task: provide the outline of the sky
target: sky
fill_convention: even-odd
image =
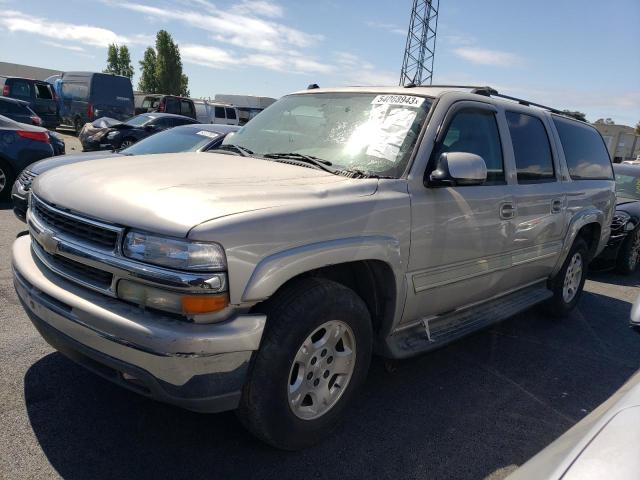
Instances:
[[[216,94],[251,94],[277,97],[315,83],[325,86],[398,84],[412,0],[223,0],[67,0],[60,2],[32,0],[0,0],[0,60],[60,70],[104,70],[108,43],[126,44],[130,49],[136,72],[134,88],[139,80],[138,62],[147,46],[153,45],[156,32],[165,28],[179,45],[192,97],[212,97]],[[489,85],[505,93],[559,108],[585,112],[589,121],[609,117],[618,123],[634,125],[640,120],[640,0],[552,0],[525,1],[503,0],[440,0],[440,6],[433,83]]]

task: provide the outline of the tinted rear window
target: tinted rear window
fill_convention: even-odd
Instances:
[[[506,112],[506,116],[512,141],[517,171],[517,178],[519,183],[525,183],[555,180],[553,161],[550,144],[546,130],[542,122],[539,118],[529,115],[513,112]]]
[[[31,90],[31,86],[30,82],[23,80],[12,79],[12,80],[6,82],[10,84],[10,96],[25,99],[30,99],[32,95]]]
[[[223,107],[215,107],[215,117],[218,118],[225,118],[225,111]]]
[[[236,114],[234,109],[230,108],[226,108],[226,115],[228,119],[236,119]]]
[[[32,113],[30,109],[26,106],[11,102],[4,101],[0,101],[0,114],[24,114],[31,115]]]
[[[613,179],[613,172],[611,162],[603,140],[598,132],[593,128],[574,121],[553,116],[553,120],[559,135],[571,178],[575,180],[594,179]]]
[[[127,78],[123,77],[99,74],[94,74],[91,89],[91,99],[94,103],[101,104],[124,106],[133,102],[133,91],[131,83]]]

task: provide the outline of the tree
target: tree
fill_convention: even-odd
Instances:
[[[133,77],[134,71],[133,67],[131,64],[130,54],[128,48],[125,46],[119,46],[116,44],[111,44],[108,46],[107,59],[107,68],[102,72],[111,74],[124,76],[130,79]]]
[[[138,90],[147,93],[159,93],[157,86],[156,75],[156,63],[157,59],[155,50],[151,47],[149,47],[145,50],[143,60],[139,62],[140,66],[141,74],[140,80],[138,84]]]
[[[615,125],[615,122],[610,118],[603,119],[601,118],[594,122],[595,124],[614,125]]]
[[[138,87],[139,90],[149,93],[159,93],[188,96],[189,94],[188,83],[188,78],[182,71],[182,64],[179,49],[168,32],[164,30],[160,30],[157,34],[156,39],[155,49],[149,46],[145,52],[143,61],[140,62],[141,74],[141,78]]]
[[[157,57],[156,66],[156,77],[158,90],[163,93],[175,95],[182,95],[188,93],[188,78],[182,72],[182,64],[179,49],[173,40],[170,34],[164,30],[160,30],[157,34],[156,41],[156,53]]]
[[[582,121],[587,122],[586,115],[585,113],[577,111],[563,110],[563,114],[564,113],[572,117]]]

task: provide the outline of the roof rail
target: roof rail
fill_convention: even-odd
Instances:
[[[477,94],[490,97],[496,97],[514,101],[525,106],[534,106],[548,111],[552,113],[569,117],[578,120],[583,121],[581,118],[571,112],[563,111],[537,103],[507,95],[501,94],[493,88],[488,86],[483,87],[477,87],[472,89],[471,93]]]

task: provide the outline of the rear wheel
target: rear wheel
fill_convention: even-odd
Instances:
[[[616,271],[621,274],[626,275],[630,275],[637,269],[640,258],[640,228],[637,228],[629,233],[623,242],[618,253],[616,264]]]
[[[15,175],[10,165],[5,161],[0,159],[0,201],[6,201],[9,199],[12,186],[15,180]]]
[[[260,349],[256,354],[237,414],[244,425],[258,437],[273,446],[288,450],[297,450],[314,444],[326,437],[338,424],[344,415],[346,408],[364,381],[370,362],[372,346],[372,331],[369,313],[362,299],[351,290],[337,283],[322,279],[305,279],[287,287],[266,305],[267,325]]]
[[[556,317],[565,317],[571,312],[578,302],[583,290],[588,266],[588,247],[585,241],[579,237],[575,241],[560,271],[557,275],[550,283],[553,296],[546,305],[547,312]]]

